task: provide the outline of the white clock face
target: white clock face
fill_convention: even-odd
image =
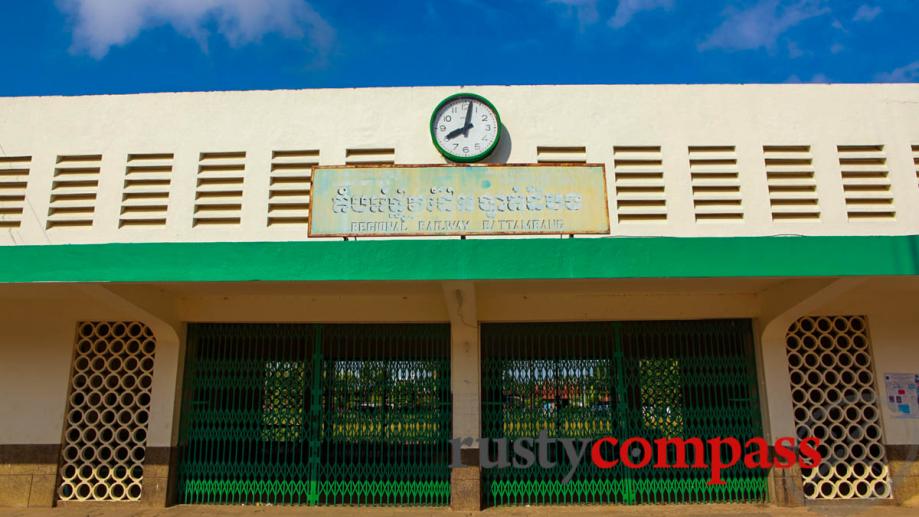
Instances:
[[[448,158],[452,158],[460,160],[479,157],[484,158],[483,153],[492,149],[493,145],[499,137],[500,125],[498,117],[494,110],[486,103],[474,97],[458,97],[444,104],[436,113],[433,120],[432,134],[442,150],[448,154]]]

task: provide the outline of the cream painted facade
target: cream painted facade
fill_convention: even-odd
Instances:
[[[376,89],[190,93],[62,98],[0,98],[0,246],[47,248],[49,260],[76,244],[313,242],[319,247],[342,239],[307,239],[308,197],[283,194],[285,184],[309,188],[309,167],[319,164],[444,164],[427,134],[430,111],[445,96],[465,90],[486,96],[499,109],[505,129],[499,148],[485,163],[603,163],[607,172],[611,236],[575,236],[575,240],[610,237],[761,238],[771,243],[795,241],[790,236],[843,237],[826,249],[828,265],[841,254],[872,255],[872,249],[845,249],[846,237],[911,237],[919,234],[919,85],[751,86],[572,86]],[[592,256],[593,261],[659,262],[662,275],[580,275],[525,278],[434,273],[426,278],[332,278],[283,281],[255,278],[112,282],[106,277],[74,280],[85,264],[40,265],[42,281],[8,279],[0,289],[0,446],[61,446],[77,324],[90,321],[139,321],[153,329],[157,343],[146,447],[169,452],[178,444],[187,325],[191,323],[450,323],[454,436],[481,436],[481,323],[752,319],[765,438],[796,435],[786,341],[789,326],[805,316],[850,315],[867,316],[883,445],[906,453],[889,454],[894,499],[903,502],[919,494],[919,419],[897,418],[885,402],[883,374],[919,372],[917,309],[919,252],[913,243],[912,253],[889,258],[908,272],[877,274],[868,268],[820,273],[820,263],[788,265],[789,274],[775,274],[763,264],[762,274],[666,274],[667,268],[692,259],[681,255],[658,257]],[[58,486],[57,465],[46,457],[41,462],[0,458],[0,506],[50,505]],[[145,469],[143,500],[156,506],[170,502],[175,463],[166,459]],[[770,500],[783,504],[802,503],[800,473],[770,477]],[[456,496],[464,478],[454,481],[454,507],[476,507],[475,500]],[[505,258],[511,264],[534,258],[512,254]],[[231,257],[212,257],[215,272]],[[207,195],[215,179],[228,187]],[[725,256],[724,269],[732,269],[735,255]],[[157,181],[137,184],[138,173]],[[405,263],[425,259],[406,254]]]
[[[180,322],[328,322],[353,323],[376,322],[446,322],[455,308],[455,283],[366,285],[315,284],[254,286],[245,284],[136,285],[125,288],[97,284],[84,286],[8,286],[3,288],[4,341],[17,345],[5,347],[0,389],[11,395],[0,409],[4,425],[0,432],[1,443],[53,443],[58,440],[66,402],[66,388],[75,321],[162,319],[161,333],[180,332]],[[761,329],[775,322],[784,323],[770,307],[794,307],[807,302],[811,314],[865,314],[870,318],[877,372],[919,370],[919,354],[914,350],[912,325],[916,310],[904,302],[919,285],[916,279],[790,281],[741,279],[730,281],[587,281],[572,283],[546,282],[485,282],[472,284],[478,322],[534,321],[608,321],[645,319],[652,312],[657,319],[753,318]],[[784,356],[784,333],[775,341],[761,343],[770,424],[767,429],[777,436],[793,435],[788,374]],[[159,347],[156,374],[161,402],[151,423],[150,446],[168,446],[173,437],[171,389],[178,383],[180,350]],[[886,440],[892,444],[912,444],[919,440],[919,422],[896,418],[883,406]],[[838,297],[821,303],[822,292],[840,289]],[[168,314],[147,312],[147,304],[160,305]]]
[[[298,177],[308,183],[309,166],[368,163],[445,164],[431,143],[427,125],[431,110],[443,98],[458,91],[476,92],[490,98],[499,109],[506,131],[490,162],[507,163],[578,161],[606,164],[613,236],[907,235],[915,233],[919,222],[919,180],[914,160],[919,144],[919,89],[912,85],[751,86],[571,86],[365,89],[157,94],[120,96],[0,98],[0,139],[5,157],[27,157],[31,161],[0,166],[28,170],[22,216],[4,214],[0,220],[22,222],[0,229],[0,244],[51,244],[121,242],[305,241],[305,224],[268,223],[282,212],[275,206],[285,202],[271,185],[272,177]],[[157,165],[171,169],[157,176],[168,184],[146,189],[169,193],[166,212],[147,213],[147,219],[166,221],[139,225],[118,225],[132,216],[143,219],[141,210],[120,218],[123,207],[161,204],[152,202],[134,204],[124,199],[127,166]],[[199,167],[231,167],[214,175],[236,182],[238,194],[214,203],[240,205],[239,209],[211,215],[240,219],[236,224],[211,224],[201,221],[203,202],[195,202]],[[98,188],[72,187],[96,200],[49,206],[52,195],[64,194],[65,184],[53,192],[55,169],[99,168],[81,178],[98,182]],[[783,180],[767,177],[767,157],[780,172],[786,159],[812,161],[798,168],[814,175]],[[859,178],[864,165],[843,166],[839,159],[883,158],[886,179]],[[692,177],[691,160],[703,175],[705,159],[728,160],[714,166],[724,176]],[[59,213],[49,228],[49,208],[83,207],[78,213]],[[881,190],[844,193],[845,186],[880,184]],[[848,212],[868,213],[893,212],[891,217],[849,217]],[[694,202],[725,199],[733,204],[694,207]],[[817,217],[781,218],[791,212],[808,213]],[[299,170],[276,168],[286,163],[301,163]],[[798,191],[778,192],[780,185],[800,187]],[[814,204],[787,205],[794,197]],[[629,172],[648,172],[645,178],[629,177]],[[705,186],[722,187],[721,191],[702,192]],[[715,214],[713,218],[696,219],[699,213]],[[717,214],[734,214],[741,218],[718,218]],[[647,191],[623,191],[631,185]],[[858,203],[846,208],[846,197]],[[844,183],[842,170],[851,173]]]

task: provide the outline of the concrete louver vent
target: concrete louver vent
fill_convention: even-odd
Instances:
[[[913,161],[916,174],[917,186],[919,186],[919,145],[913,145],[912,147]]]
[[[858,221],[887,220],[895,218],[895,212],[884,145],[847,145],[837,147],[848,219]]]
[[[197,179],[193,226],[238,226],[241,221],[246,152],[210,152],[200,154]]]
[[[581,147],[537,146],[537,159],[538,163],[586,163],[586,148],[582,146]]]
[[[352,148],[346,150],[346,164],[351,165],[358,165],[362,164],[373,165],[395,164],[395,150],[392,148]]]
[[[47,221],[46,225],[48,229],[61,227],[80,228],[92,228],[100,175],[102,155],[64,155],[57,157],[53,180]]]
[[[6,157],[0,156],[0,228],[5,229],[19,228],[21,224],[25,200],[27,181],[30,170],[31,156],[24,156]]]
[[[763,147],[768,189],[770,200],[772,219],[776,222],[815,221],[819,219],[821,214],[818,200],[815,173],[810,145],[774,145]]]
[[[736,151],[734,146],[698,146],[689,148],[690,171],[695,217],[696,221],[743,221],[743,211]]]
[[[273,151],[272,156],[268,206],[268,226],[307,226],[309,219],[312,167],[319,164],[319,150],[289,150],[287,151]]]
[[[616,210],[619,223],[667,221],[667,212],[663,170],[662,152],[660,146],[621,146],[614,148],[614,181],[616,193]]]
[[[119,227],[158,227],[166,225],[169,193],[173,168],[173,154],[129,154],[127,161],[119,223]]]

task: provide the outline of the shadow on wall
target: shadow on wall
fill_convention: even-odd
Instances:
[[[480,163],[507,163],[512,149],[512,139],[511,134],[507,128],[502,123],[502,132],[498,144],[492,154]]]

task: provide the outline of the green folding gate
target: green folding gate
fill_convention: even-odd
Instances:
[[[550,437],[588,439],[642,437],[650,441],[665,437],[735,437],[742,441],[762,434],[750,321],[711,321],[544,324],[491,324],[482,326],[482,403],[483,436],[490,438],[536,437],[541,430],[547,430]],[[589,461],[583,461],[568,484],[561,481],[571,467],[562,448],[551,448],[548,457],[558,465],[549,471],[536,465],[526,469],[496,468],[482,470],[486,503],[492,505],[606,503],[725,502],[758,502],[766,500],[766,470],[748,470],[742,464],[724,471],[725,486],[707,485],[710,472],[704,469],[655,469],[653,462],[643,469],[629,469],[620,464],[611,469],[599,469]],[[604,445],[604,457],[617,459],[617,453]],[[695,458],[690,449],[686,460],[691,464]]]
[[[220,504],[310,504],[445,505],[449,503],[451,417],[450,384],[450,333],[448,325],[271,325],[199,324],[189,326],[178,470],[178,500],[183,503]]]

